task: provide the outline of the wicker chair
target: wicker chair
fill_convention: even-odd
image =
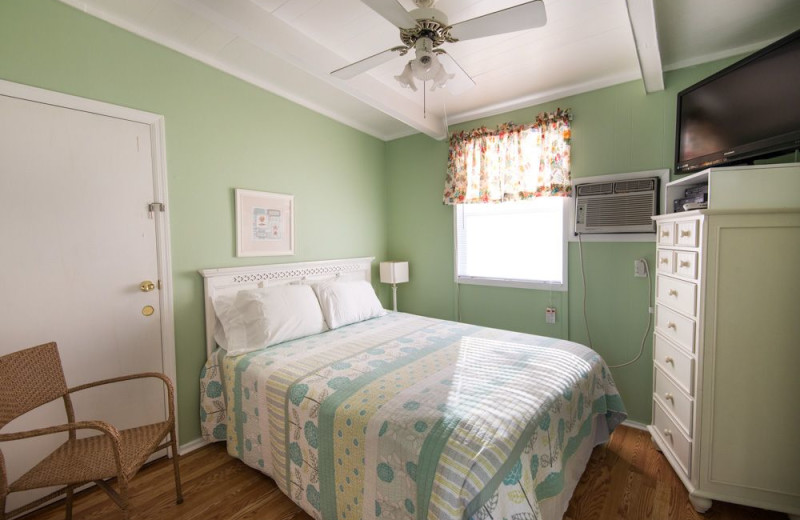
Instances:
[[[160,373],[145,373],[114,378],[82,385],[72,388],[67,388],[56,343],[52,342],[0,357],[0,431],[11,421],[29,411],[58,398],[63,398],[68,423],[24,432],[0,434],[0,442],[9,441],[62,432],[68,432],[68,440],[13,483],[8,483],[4,458],[0,449],[0,520],[8,520],[66,493],[66,518],[71,520],[73,490],[82,484],[94,482],[104,490],[122,510],[124,519],[129,519],[128,484],[150,455],[167,447],[171,448],[178,504],[182,501],[174,417],[173,388],[169,379]],[[121,431],[102,421],[75,421],[70,394],[89,388],[110,383],[145,377],[159,378],[164,382],[168,395],[169,416],[166,421]],[[51,486],[65,486],[36,501],[6,513],[6,498],[9,493]],[[101,434],[77,439],[76,430],[96,430]],[[116,477],[119,491],[114,491],[106,480]]]

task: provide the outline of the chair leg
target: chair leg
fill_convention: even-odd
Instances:
[[[129,500],[128,491],[128,483],[126,479],[118,479],[119,487],[119,496],[120,500],[119,505],[123,513],[123,520],[129,520],[130,516]]]
[[[179,504],[183,503],[182,489],[180,477],[179,460],[175,430],[174,424],[170,433],[171,443],[171,449],[174,471],[174,475],[177,499],[175,503]]]
[[[66,489],[66,517],[65,515],[66,520],[71,520],[72,518],[73,495],[74,487],[69,485]]]

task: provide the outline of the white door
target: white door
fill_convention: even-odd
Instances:
[[[154,200],[153,156],[149,124],[0,95],[0,355],[50,341],[58,342],[68,386],[136,372],[164,372],[159,296],[159,268],[155,217],[147,209]],[[77,420],[102,418],[122,428],[165,420],[166,403],[162,385],[154,380],[119,383],[74,395]],[[64,438],[56,436],[46,440],[20,441],[12,447],[2,446],[11,482]],[[4,431],[13,431],[64,422],[63,405],[60,401],[10,424]],[[22,493],[9,496],[9,510],[44,493]]]

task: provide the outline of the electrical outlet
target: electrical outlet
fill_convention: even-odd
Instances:
[[[641,258],[634,261],[634,277],[647,277],[647,270],[646,263],[644,259]]]
[[[546,323],[549,324],[555,324],[556,320],[556,308],[552,307],[547,307],[546,310]]]

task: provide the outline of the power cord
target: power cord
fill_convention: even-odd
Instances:
[[[578,232],[579,251],[579,255],[582,278],[583,290],[583,312],[586,334],[587,332],[588,346],[593,349],[593,347],[588,322],[588,317],[586,309],[587,296],[586,283],[586,279],[584,267],[582,240],[582,234]]]
[[[649,266],[645,258],[641,258],[644,264],[645,272],[647,278],[648,294],[648,316],[647,327],[641,341],[640,349],[636,357],[629,361],[618,365],[608,365],[609,368],[619,368],[631,365],[640,359],[644,351],[646,339],[649,335],[652,324],[652,313],[651,308],[652,290]],[[587,292],[586,287],[586,279],[584,267],[582,241],[580,232],[578,233],[579,251],[579,256],[581,269],[583,288],[583,312],[586,331],[590,349],[593,348],[588,322],[588,317],[586,311]]]
[[[457,322],[461,323],[461,318],[460,295],[460,283],[456,282],[456,286],[455,290],[456,294],[456,316]]]
[[[650,302],[652,297],[652,292],[649,267],[647,263],[646,259],[640,259],[643,261],[645,268],[645,272],[647,276],[648,296],[648,318],[647,327],[641,341],[639,352],[635,358],[628,362],[616,365],[609,365],[609,368],[621,368],[632,364],[640,359],[644,351],[646,339],[649,335],[652,322],[652,315]]]

